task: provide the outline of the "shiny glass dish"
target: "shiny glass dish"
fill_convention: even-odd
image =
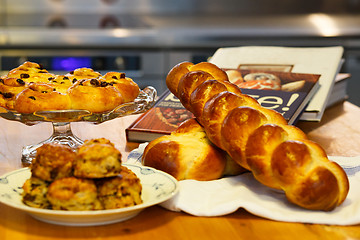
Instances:
[[[23,114],[5,109],[0,107],[0,116],[5,119],[20,122],[30,126],[43,122],[51,122],[53,126],[53,133],[49,138],[39,143],[33,145],[25,146],[22,151],[22,155],[21,159],[23,166],[28,166],[32,161],[35,156],[37,149],[45,143],[55,142],[68,145],[69,147],[74,148],[82,144],[84,142],[72,133],[70,122],[90,122],[97,124],[117,118],[135,114],[143,113],[149,109],[154,105],[157,94],[156,89],[150,86],[149,86],[140,91],[138,97],[133,102],[125,103],[108,112],[100,113],[95,113],[85,110],[67,110],[45,111],[40,111],[29,114]]]

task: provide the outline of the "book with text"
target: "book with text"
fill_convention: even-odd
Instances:
[[[242,47],[231,47],[218,49],[209,61],[222,68],[229,69],[234,69],[247,70],[251,69],[264,70],[309,74],[316,74],[320,75],[319,82],[319,88],[311,99],[300,117],[301,120],[320,121],[327,104],[331,92],[335,82],[335,78],[341,67],[344,48],[340,46],[328,47],[288,47],[266,46],[244,46]]]
[[[273,71],[266,71],[254,69],[243,70],[237,69],[224,69],[229,76],[229,80],[240,87],[242,92],[256,99],[262,107],[274,110],[282,114],[289,124],[295,124],[311,99],[319,88],[319,79],[321,75],[315,74],[305,74],[289,72]]]

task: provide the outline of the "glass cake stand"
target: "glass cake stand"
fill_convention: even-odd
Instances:
[[[150,86],[149,86],[140,91],[138,97],[133,102],[125,103],[108,112],[102,113],[95,113],[85,110],[67,110],[45,111],[40,111],[30,114],[23,114],[5,109],[0,107],[0,116],[5,119],[20,122],[30,126],[43,122],[52,122],[53,130],[51,137],[34,145],[25,146],[22,151],[21,161],[23,166],[27,166],[30,165],[36,154],[36,150],[44,144],[53,142],[67,145],[72,148],[75,148],[84,143],[81,139],[74,135],[71,129],[70,122],[90,122],[97,124],[117,118],[129,115],[142,113],[148,110],[154,105],[157,95],[156,89]]]

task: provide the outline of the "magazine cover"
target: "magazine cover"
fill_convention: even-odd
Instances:
[[[343,62],[343,54],[344,50],[342,46],[319,47],[292,47],[270,46],[242,46],[238,47],[231,47],[219,48],[214,54],[209,61],[221,68],[232,68],[245,70],[248,68],[254,69],[255,68],[264,70],[299,73],[310,74],[317,74],[321,75],[319,79],[319,87],[315,94],[307,105],[305,111],[300,115],[300,120],[315,121],[320,121],[330,97],[335,82],[335,78],[338,73]]]
[[[231,82],[237,85],[241,88],[243,93],[251,96],[257,100],[261,105],[263,107],[275,110],[282,114],[289,124],[294,124],[304,110],[310,100],[316,92],[319,86],[320,74],[303,74],[290,72],[292,65],[240,65],[237,69],[224,69],[228,75]],[[279,71],[268,71],[265,69],[274,70],[274,69]]]

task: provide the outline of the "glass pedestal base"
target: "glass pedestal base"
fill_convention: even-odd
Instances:
[[[53,122],[53,133],[51,137],[35,145],[33,145],[25,146],[22,151],[22,155],[21,160],[22,166],[26,167],[30,165],[36,156],[37,149],[43,145],[43,144],[50,143],[54,143],[63,144],[68,146],[73,149],[76,149],[79,145],[83,144],[83,141],[72,133],[70,123],[68,122],[64,122],[56,123],[58,122]]]

